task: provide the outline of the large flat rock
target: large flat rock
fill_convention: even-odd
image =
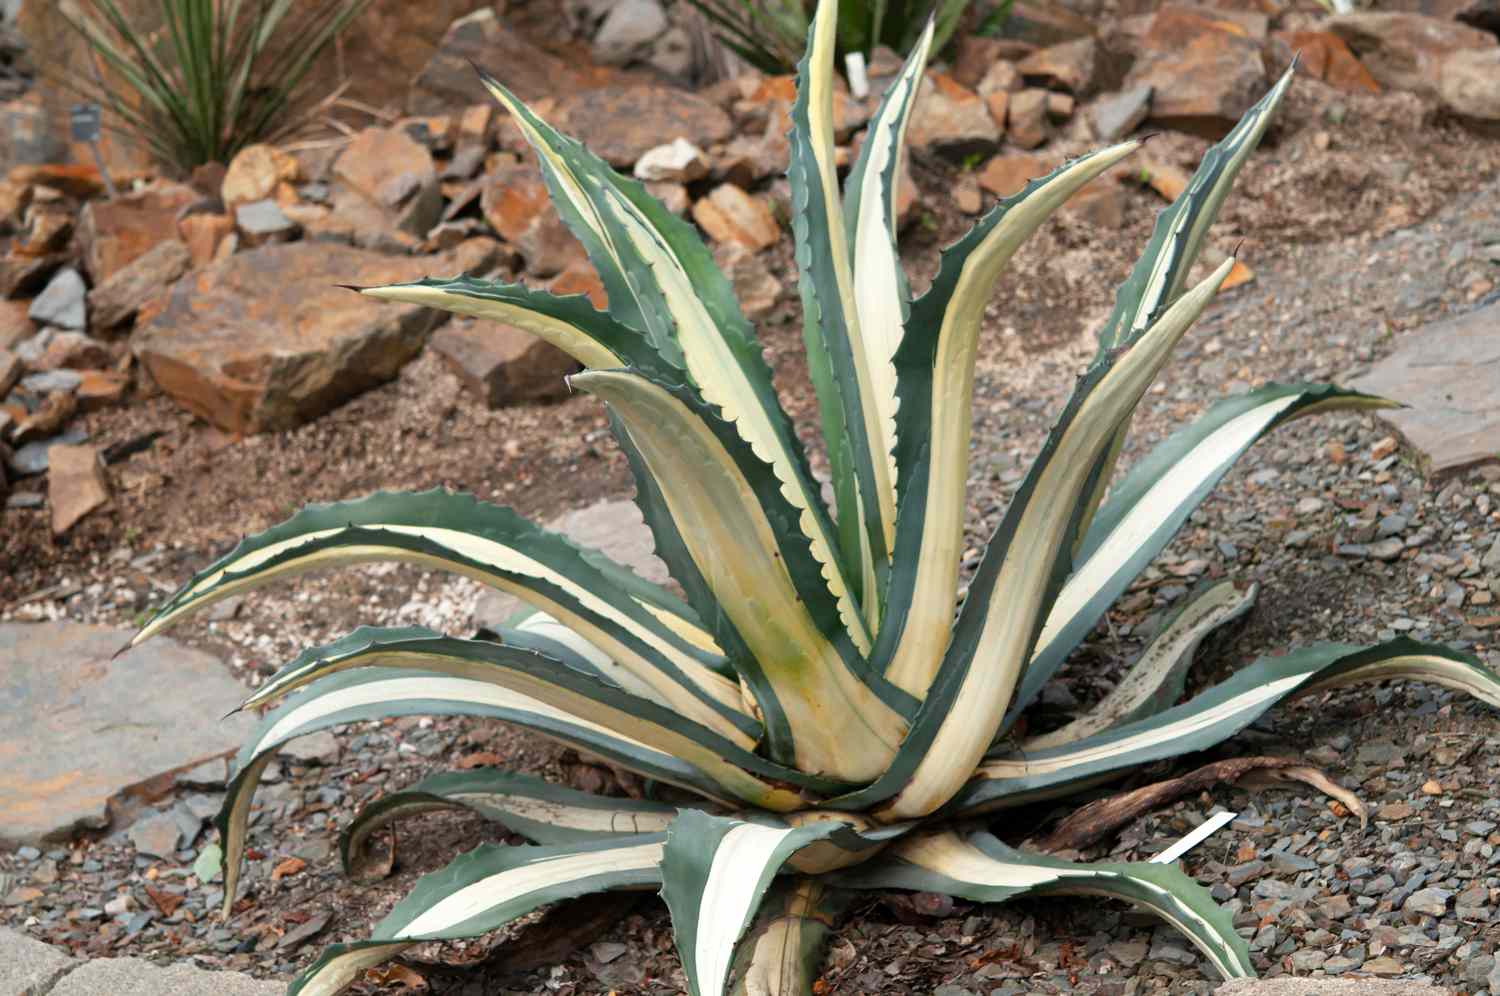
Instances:
[[[128,631],[68,622],[0,624],[0,776],[0,845],[63,839],[79,828],[107,826],[109,799],[128,790],[158,789],[157,779],[237,748],[253,726],[252,716],[222,717],[241,702],[246,692],[214,657],[160,637],[112,660],[110,656],[130,638]]]
[[[448,253],[427,257],[395,257],[343,245],[310,242],[267,246],[233,256],[183,278],[173,288],[163,309],[132,337],[135,353],[156,383],[184,407],[229,432],[244,433],[291,428],[392,377],[420,351],[432,329],[448,314],[416,305],[388,303],[350,292],[339,285],[367,286],[488,271],[497,259],[498,243],[473,238]]]
[[[1458,317],[1438,321],[1406,334],[1399,349],[1349,386],[1407,404],[1409,408],[1379,412],[1379,417],[1393,425],[1420,456],[1427,474],[1441,474],[1456,471],[1473,464],[1500,459],[1500,301]]]
[[[1215,996],[1451,996],[1451,990],[1412,980],[1381,980],[1365,977],[1344,979],[1340,978],[1281,977],[1272,979],[1239,979],[1224,984],[1214,991]]]
[[[0,996],[34,996],[50,992],[53,983],[76,963],[60,950],[17,931],[0,927]]]
[[[258,980],[240,973],[209,971],[182,964],[164,968],[138,958],[121,958],[90,961],[67,975],[47,996],[192,996],[284,996],[287,983],[278,981]]]

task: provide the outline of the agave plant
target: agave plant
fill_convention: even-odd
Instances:
[[[806,344],[833,481],[830,509],[778,401],[757,341],[698,236],[634,184],[552,129],[494,80],[485,81],[534,145],[559,210],[586,247],[608,291],[609,311],[522,287],[461,277],[366,289],[376,298],[419,303],[524,327],[569,352],[588,368],[571,383],[606,403],[656,543],[685,599],[504,509],[441,490],[314,506],[238,546],[177,591],[136,638],[137,643],[217,599],[312,567],[397,559],[462,573],[524,599],[537,613],[496,641],[460,639],[417,629],[366,629],[300,655],[246,701],[276,706],[244,748],[219,818],[227,905],[235,897],[255,783],[288,739],[340,724],[417,713],[489,717],[532,730],[648,779],[648,799],[605,798],[490,769],[436,776],[367,806],[345,832],[346,864],[378,826],[432,808],[467,807],[536,842],[530,846],[480,846],[420,881],[364,941],[331,946],[291,987],[294,994],[335,993],[363,970],[423,941],[478,936],[551,901],[609,889],[661,889],[692,993],[809,993],[832,913],[852,888],[926,890],[988,903],[1030,893],[1093,893],[1153,909],[1181,929],[1225,977],[1254,974],[1248,951],[1226,914],[1176,866],[1065,862],[1005,845],[1037,829],[1004,816],[1020,805],[1097,785],[1142,764],[1210,747],[1288,697],[1361,681],[1424,678],[1500,704],[1498,677],[1473,658],[1432,644],[1320,645],[1257,662],[1178,704],[1193,645],[1247,606],[1251,593],[1228,581],[1209,588],[1170,621],[1097,710],[1044,737],[1018,742],[1014,722],[1066,657],[1246,449],[1277,426],[1315,412],[1387,404],[1328,384],[1273,385],[1219,402],[1108,486],[1134,406],[1230,270],[1227,262],[1191,288],[1185,281],[1223,198],[1290,82],[1284,76],[1205,160],[1181,198],[1164,212],[1100,334],[1100,343],[959,599],[971,402],[982,315],[997,276],[1018,247],[1063,201],[1137,148],[1133,141],[1069,162],[996,206],[944,255],[930,290],[911,301],[894,245],[893,199],[904,133],[933,33],[925,33],[884,100],[840,199],[830,123],[835,4],[825,0],[812,24],[793,117],[790,175]]]

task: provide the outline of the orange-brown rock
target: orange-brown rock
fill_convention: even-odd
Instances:
[[[546,277],[560,272],[573,262],[585,258],[582,247],[568,230],[553,205],[539,169],[533,165],[516,163],[499,166],[486,177],[481,196],[481,210],[487,222],[505,241],[522,254],[528,271],[536,276]]]
[[[1052,159],[1030,154],[1018,153],[993,157],[978,174],[978,183],[982,188],[1000,197],[1009,197],[1021,191],[1027,182],[1048,173],[1057,164]]]
[[[10,182],[26,185],[42,185],[52,188],[78,200],[87,200],[102,194],[105,189],[102,177],[96,165],[89,163],[50,163],[46,164],[24,164],[13,167],[6,176]]]
[[[988,110],[997,128],[1003,133],[1008,121],[1009,113],[1010,92],[999,90],[988,94],[984,98]]]
[[[1058,4],[1034,3],[1027,0],[1018,0],[1010,6],[1004,26],[1004,37],[1043,47],[1094,35],[1095,30],[1092,22]]]
[[[1140,161],[1138,174],[1158,194],[1166,201],[1171,202],[1176,200],[1186,188],[1190,180],[1189,174],[1173,164],[1146,156]]]
[[[122,195],[114,199],[90,201],[80,213],[79,240],[83,249],[83,262],[93,283],[101,284],[131,262],[161,242],[177,237],[177,216],[182,209],[199,200],[201,196],[187,185],[162,183],[140,192]]]
[[[387,303],[350,292],[339,285],[365,286],[490,270],[498,248],[492,241],[476,239],[445,255],[421,258],[388,256],[337,244],[300,242],[242,252],[183,278],[174,286],[162,311],[131,337],[134,353],[155,384],[184,407],[229,433],[247,433],[295,426],[392,377],[419,350],[446,313],[412,305]]]
[[[20,358],[8,349],[0,347],[0,398],[6,396],[19,380],[24,372],[24,366]]]
[[[713,250],[715,262],[731,283],[743,314],[753,323],[769,314],[780,300],[783,293],[782,283],[773,275],[760,255],[739,245],[726,243],[716,245]]]
[[[956,159],[993,152],[998,146],[1001,131],[992,118],[987,104],[977,94],[945,74],[930,71],[922,81],[908,128],[907,138],[910,148],[935,152]]]
[[[1260,42],[1267,38],[1268,21],[1265,15],[1259,13],[1185,4],[1169,4],[1159,8],[1152,17],[1144,42],[1149,47],[1165,50],[1185,46],[1201,35],[1211,32],[1224,32]]]
[[[154,297],[165,294],[172,284],[189,269],[192,261],[188,246],[179,240],[171,239],[160,243],[91,290],[87,297],[89,320],[94,330],[109,330],[131,321],[142,307]]]
[[[672,87],[652,85],[610,86],[589,92],[565,94],[558,103],[557,127],[570,134],[586,136],[589,149],[616,168],[630,167],[646,150],[681,137],[701,149],[729,139],[733,129],[729,116],[720,108],[698,96]]]
[[[20,255],[35,257],[44,256],[62,251],[66,248],[74,229],[72,212],[64,202],[34,203],[25,213],[24,227],[12,245],[12,251]]]
[[[48,449],[48,502],[51,513],[51,527],[54,535],[62,535],[85,516],[109,500],[109,485],[99,451],[95,446],[57,443]]]
[[[129,387],[129,378],[128,374],[112,370],[89,370],[82,372],[80,382],[74,393],[81,410],[87,412],[121,403],[124,399]]]
[[[337,182],[383,212],[390,227],[420,238],[437,223],[443,209],[435,165],[430,151],[402,129],[369,128],[361,132],[339,155],[332,168]]]
[[[1117,230],[1124,222],[1127,193],[1113,177],[1104,176],[1089,183],[1066,202],[1061,210],[1063,214],[1076,218],[1095,228],[1107,231]]]
[[[66,251],[38,257],[10,253],[0,258],[0,296],[7,298],[16,298],[40,292],[54,273],[70,259]]]
[[[748,193],[736,185],[727,183],[718,186],[706,197],[696,202],[693,208],[693,218],[713,241],[738,245],[756,251],[768,248],[780,239],[780,229],[766,201]]]
[[[550,293],[560,296],[581,295],[587,296],[595,309],[604,310],[608,305],[608,296],[603,284],[591,263],[584,259],[572,263],[548,282],[547,289]]]
[[[8,180],[0,181],[0,231],[13,231],[19,229],[24,223],[24,215],[31,202],[33,191],[32,185]]]
[[[1039,50],[1017,64],[1016,68],[1028,84],[1063,90],[1075,95],[1085,96],[1093,92],[1098,60],[1098,45],[1092,37],[1084,37]]]
[[[1462,50],[1495,48],[1500,43],[1493,34],[1462,24],[1417,14],[1361,11],[1329,18],[1322,26],[1343,40],[1380,85],[1393,89],[1408,91],[1432,99],[1439,99],[1443,61],[1452,53]]]
[[[1011,94],[1008,104],[1006,133],[1010,141],[1024,149],[1033,149],[1044,143],[1048,137],[1047,108],[1048,92],[1042,89],[1028,88]]]
[[[432,334],[430,347],[458,377],[468,391],[490,408],[531,401],[553,400],[567,396],[566,376],[580,369],[580,364],[561,350],[530,333],[502,323],[460,319],[449,323]]]
[[[1150,44],[1127,78],[1127,86],[1153,88],[1148,120],[1165,127],[1216,138],[1226,133],[1266,90],[1267,81],[1261,43],[1243,33],[1218,27],[1210,18],[1199,18],[1194,22],[1199,29],[1184,43],[1161,41],[1161,48]],[[1164,8],[1168,24],[1179,18],[1179,12]]]
[[[180,239],[188,248],[191,264],[195,268],[205,266],[215,258],[220,243],[234,231],[234,220],[225,214],[204,212],[185,215],[179,219],[177,226]]]
[[[292,183],[298,179],[299,167],[295,158],[272,145],[258,143],[247,146],[237,153],[229,165],[220,186],[220,197],[226,210],[232,214],[235,208],[242,204],[276,198],[279,185]]]
[[[1290,52],[1299,53],[1297,72],[1349,92],[1380,92],[1380,85],[1339,36],[1327,31],[1289,31],[1274,33],[1272,37]]]
[[[950,73],[960,84],[973,89],[980,89],[981,82],[997,63],[1023,59],[1035,51],[1036,45],[1013,40],[961,33],[955,40],[956,55]]]
[[[36,332],[36,326],[29,316],[29,302],[0,299],[0,349],[10,349],[18,343],[31,337]]]

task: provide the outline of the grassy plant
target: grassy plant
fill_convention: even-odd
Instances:
[[[65,0],[59,7],[68,24],[83,37],[95,62],[91,71],[72,75],[64,82],[114,112],[116,129],[144,143],[158,160],[184,172],[206,162],[228,162],[243,146],[273,139],[291,124],[310,71],[337,34],[369,4],[367,0],[160,0],[156,13],[161,25],[149,31],[126,15],[116,0]]]
[[[1190,599],[1100,706],[1061,729],[1019,740],[1016,719],[1245,450],[1278,426],[1314,412],[1384,406],[1384,400],[1324,384],[1274,384],[1218,402],[1107,487],[1135,407],[1230,270],[1228,261],[1194,286],[1187,279],[1224,197],[1291,81],[1288,73],[1207,156],[1182,195],[1163,215],[1100,333],[1099,352],[1078,381],[960,597],[975,360],[985,306],[1010,256],[1065,200],[1137,149],[1132,141],[1069,162],[997,205],[945,253],[929,290],[912,300],[895,249],[894,207],[904,130],[934,34],[929,26],[887,95],[840,196],[831,121],[836,5],[825,1],[813,25],[793,117],[790,178],[808,365],[818,396],[836,500],[825,506],[749,325],[696,233],[632,182],[550,127],[492,79],[485,82],[535,148],[559,210],[586,247],[609,295],[607,313],[587,301],[469,277],[367,288],[378,299],[418,303],[524,327],[572,354],[587,368],[571,384],[603,401],[636,478],[637,500],[685,600],[505,509],[441,490],[314,506],[240,545],[190,580],[137,635],[136,643],[218,599],[309,568],[396,559],[460,572],[524,599],[537,613],[493,643],[414,629],[362,629],[294,659],[246,701],[247,708],[276,705],[244,748],[219,817],[227,907],[236,897],[256,781],[284,742],[316,730],[402,714],[488,717],[532,730],[640,775],[655,787],[645,800],[600,797],[494,769],[442,774],[368,804],[344,833],[346,866],[375,829],[428,809],[470,808],[536,844],[478,847],[420,881],[365,940],[331,946],[291,987],[299,994],[334,994],[365,969],[425,940],[480,936],[548,902],[607,889],[661,889],[692,993],[810,993],[829,919],[851,889],[914,889],[991,902],[1025,894],[1086,893],[1122,899],[1158,912],[1183,931],[1224,977],[1254,974],[1247,946],[1208,894],[1174,865],[1064,862],[1002,844],[1040,829],[1018,818],[1024,803],[1067,796],[1145,764],[1211,747],[1287,698],[1361,681],[1425,678],[1500,705],[1500,679],[1471,656],[1405,639],[1371,647],[1322,644],[1259,660],[1180,703],[1193,648],[1211,629],[1247,610],[1254,590],[1225,580]]]

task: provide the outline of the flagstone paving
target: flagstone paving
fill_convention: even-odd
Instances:
[[[222,718],[242,701],[244,690],[215,657],[161,637],[116,658],[111,657],[132,635],[126,630],[64,622],[0,625],[0,695],[0,844],[21,844],[63,839],[78,829],[106,827],[110,800],[131,789],[147,796],[171,787],[153,781],[237,748],[253,724],[249,716]]]

